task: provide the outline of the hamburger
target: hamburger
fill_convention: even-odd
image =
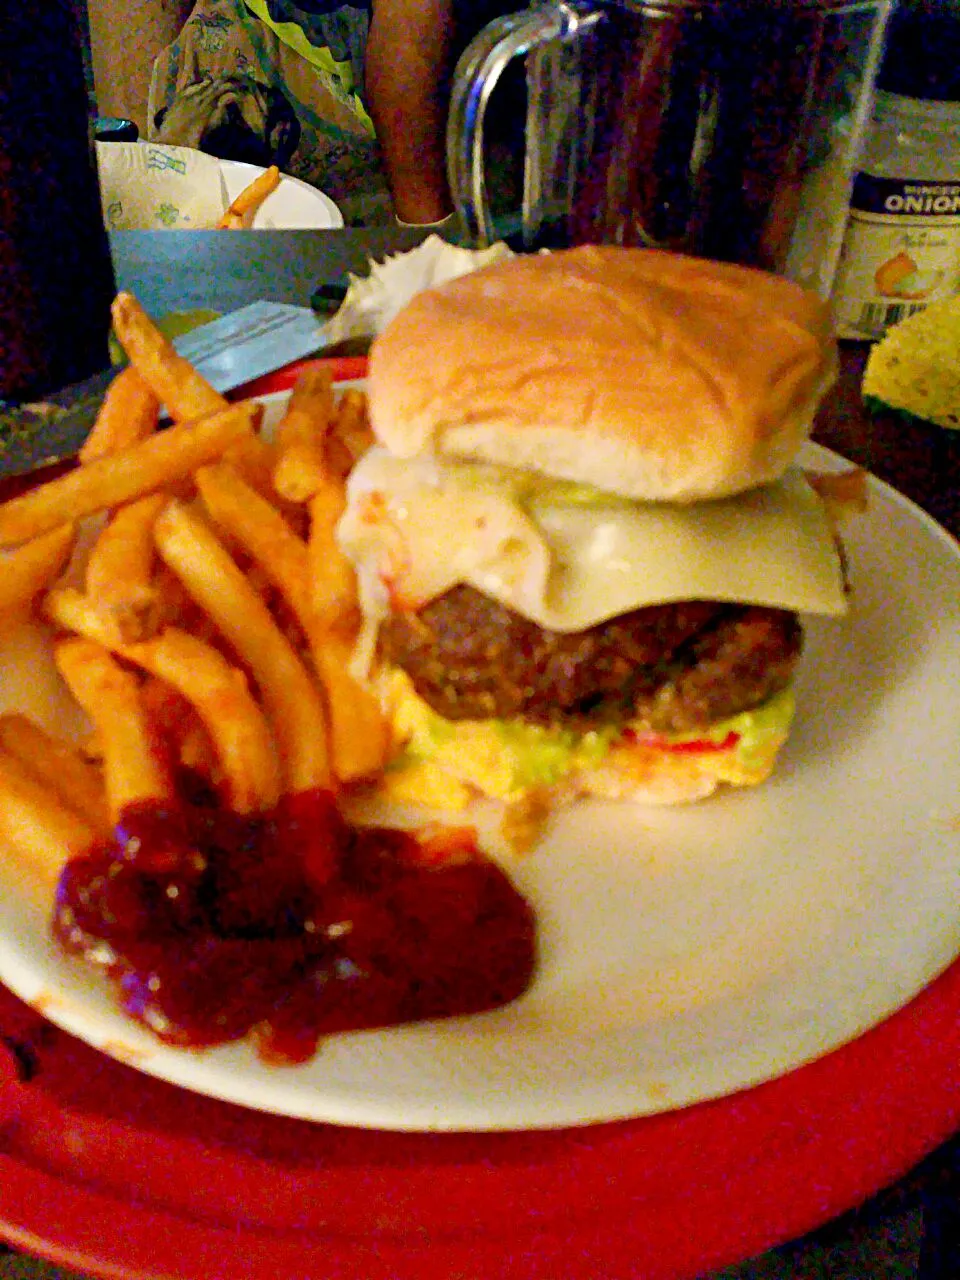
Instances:
[[[794,461],[837,366],[836,348],[827,307],[800,286],[758,271],[650,250],[592,246],[507,261],[418,294],[372,344],[368,381],[369,413],[377,442],[353,470],[338,539],[357,571],[364,623],[355,658],[356,673],[376,686],[392,720],[396,752],[384,784],[393,798],[455,808],[478,793],[521,807],[587,795],[669,804],[702,799],[722,784],[752,786],[769,776],[793,716],[792,678],[802,648],[801,612],[840,615],[847,609],[844,572],[829,511]]]

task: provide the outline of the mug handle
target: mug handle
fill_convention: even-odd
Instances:
[[[509,62],[549,43],[574,39],[601,19],[600,11],[588,5],[578,5],[567,0],[548,0],[525,11],[499,17],[486,26],[470,43],[458,62],[452,87],[447,129],[447,157],[448,181],[453,202],[470,243],[480,246],[489,246],[493,237],[493,224],[488,201],[483,160],[483,124],[489,98]]]

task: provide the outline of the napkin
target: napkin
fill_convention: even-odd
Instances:
[[[96,146],[104,223],[111,230],[213,229],[228,206],[229,202],[219,160],[195,149],[144,142],[98,142]]]
[[[350,339],[375,337],[418,292],[470,273],[515,255],[505,243],[498,243],[482,250],[472,250],[456,246],[433,234],[412,250],[389,255],[381,262],[370,261],[370,272],[365,278],[350,274],[347,292],[338,312],[323,326],[324,342],[331,344]]]

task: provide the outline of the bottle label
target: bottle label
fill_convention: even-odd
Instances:
[[[960,181],[886,179],[862,173],[855,180],[850,207],[850,213],[833,295],[836,328],[841,337],[876,339],[890,326],[936,301],[960,292]]]

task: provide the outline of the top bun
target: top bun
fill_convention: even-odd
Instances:
[[[515,258],[418,294],[373,343],[370,354],[368,396],[372,426],[383,445],[402,458],[435,449],[442,456],[491,462],[582,482],[635,499],[685,502],[730,495],[778,478],[810,431],[816,406],[836,374],[837,356],[828,309],[815,295],[786,280],[760,271],[646,249],[590,246],[548,254]]]

